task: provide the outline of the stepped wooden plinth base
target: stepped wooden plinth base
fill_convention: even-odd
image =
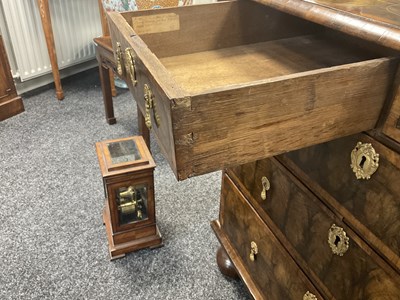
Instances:
[[[116,243],[111,229],[111,225],[109,211],[106,206],[103,211],[103,221],[105,225],[109,247],[110,260],[113,260],[124,257],[126,253],[132,252],[138,250],[148,248],[152,249],[164,246],[163,245],[162,237],[156,224],[150,226],[145,229],[149,231],[149,227],[153,227],[156,234],[149,235],[144,237],[140,237],[132,240],[120,243]],[[138,228],[137,230],[140,235],[142,229]]]

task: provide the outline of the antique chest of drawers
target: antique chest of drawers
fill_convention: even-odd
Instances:
[[[248,282],[250,291],[255,298],[276,299],[303,299],[294,292],[306,294],[308,290],[319,299],[400,299],[399,242],[400,187],[396,179],[400,174],[400,157],[392,150],[366,135],[360,134],[295,151],[274,158],[262,160],[227,169],[223,176],[220,217],[212,225],[220,240],[241,276]],[[364,168],[375,159],[379,166],[369,179],[358,179],[352,168],[351,154],[356,147],[360,148],[359,141],[363,145],[371,145],[377,156],[370,158],[371,151],[362,152],[359,163],[363,162]],[[286,250],[286,265],[292,259],[312,282],[319,295],[312,291],[307,282],[300,284],[301,275],[278,262],[270,239],[278,240],[280,251]],[[276,293],[271,282],[277,284],[280,289],[290,294]],[[254,246],[258,250],[255,259],[251,258]]]
[[[294,11],[285,12],[275,6],[280,3],[288,8],[296,7],[287,2],[305,2],[301,1],[257,1],[247,0],[152,10],[108,14],[113,46],[121,75],[125,77],[138,106],[164,154],[179,180],[196,175],[271,156],[374,128],[386,100],[399,60],[393,56],[393,50],[383,47],[397,37],[389,30],[384,31],[378,26],[363,26],[381,36],[375,38],[381,45],[357,38],[350,38],[351,28],[330,19],[319,23],[307,15],[307,6],[302,17],[296,17]],[[356,33],[361,36],[365,35],[363,31]]]
[[[400,240],[399,236],[400,216],[399,178],[400,172],[400,76],[399,64],[400,38],[400,3],[396,0],[240,0],[194,6],[122,13],[109,13],[108,17],[114,50],[119,72],[126,80],[140,111],[179,180],[224,168],[219,218],[211,224],[222,246],[217,259],[221,270],[228,268],[239,274],[255,299],[400,299]]]

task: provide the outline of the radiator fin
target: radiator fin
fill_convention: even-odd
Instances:
[[[101,35],[101,30],[100,19],[97,0],[50,0],[49,3],[59,68],[61,69],[93,59],[95,56],[95,50],[93,42],[93,38]],[[22,82],[51,72],[51,67],[39,13],[38,5],[36,0],[3,0],[2,2],[7,25],[13,50],[14,51],[17,68],[14,72],[19,74]]]

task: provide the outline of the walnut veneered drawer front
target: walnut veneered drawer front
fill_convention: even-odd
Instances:
[[[319,283],[327,298],[346,299],[374,299],[370,293],[380,294],[383,300],[383,291],[389,295],[400,295],[400,291],[390,277],[394,273],[387,274],[380,265],[390,272],[390,268],[376,256],[373,258],[363,249],[367,246],[346,226],[317,198],[299,181],[293,176],[278,162],[274,159],[267,159],[229,169],[228,173],[247,197],[256,210],[278,237],[296,257],[302,257],[296,260],[314,280]],[[264,198],[262,194],[264,187],[262,183],[265,176],[269,181],[269,188]],[[382,290],[382,285],[373,285],[377,279],[388,284]]]
[[[399,143],[400,143],[400,68],[397,74],[395,85],[393,91],[393,102],[384,124],[382,130],[385,134],[393,139]]]
[[[396,68],[397,60],[384,57],[380,50],[369,51],[372,47],[364,47],[346,38],[343,34],[252,1],[232,1],[182,7],[120,13],[112,13],[108,15],[114,50],[120,45],[121,60],[125,60],[127,51],[131,55],[128,61],[134,61],[135,84],[130,84],[130,89],[141,111],[152,124],[152,130],[162,151],[167,158],[178,179],[183,179],[229,166],[252,161],[373,128],[377,121]],[[152,95],[150,105],[144,94],[149,87]]]
[[[400,267],[400,187],[398,178],[400,177],[400,162],[399,155],[363,133],[286,154],[281,157],[286,165],[298,176],[333,209],[343,216],[346,222],[358,232],[399,271]],[[360,166],[368,167],[373,166],[374,173],[367,179],[357,178],[357,173]],[[357,149],[364,151],[356,164],[352,163],[351,154]],[[367,145],[366,149],[361,145]]]
[[[322,298],[293,260],[276,239],[272,233],[251,207],[243,196],[228,177],[224,175],[221,200],[224,207],[224,213],[220,219],[222,229],[237,252],[245,267],[249,272],[260,290],[264,292],[264,299],[297,299],[301,300],[308,291],[317,296],[317,300]]]

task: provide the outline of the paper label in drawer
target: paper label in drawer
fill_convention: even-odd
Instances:
[[[180,30],[180,24],[179,15],[172,13],[166,13],[164,14],[159,14],[147,16],[132,17],[132,26],[134,30],[137,34],[145,34],[166,32]]]

